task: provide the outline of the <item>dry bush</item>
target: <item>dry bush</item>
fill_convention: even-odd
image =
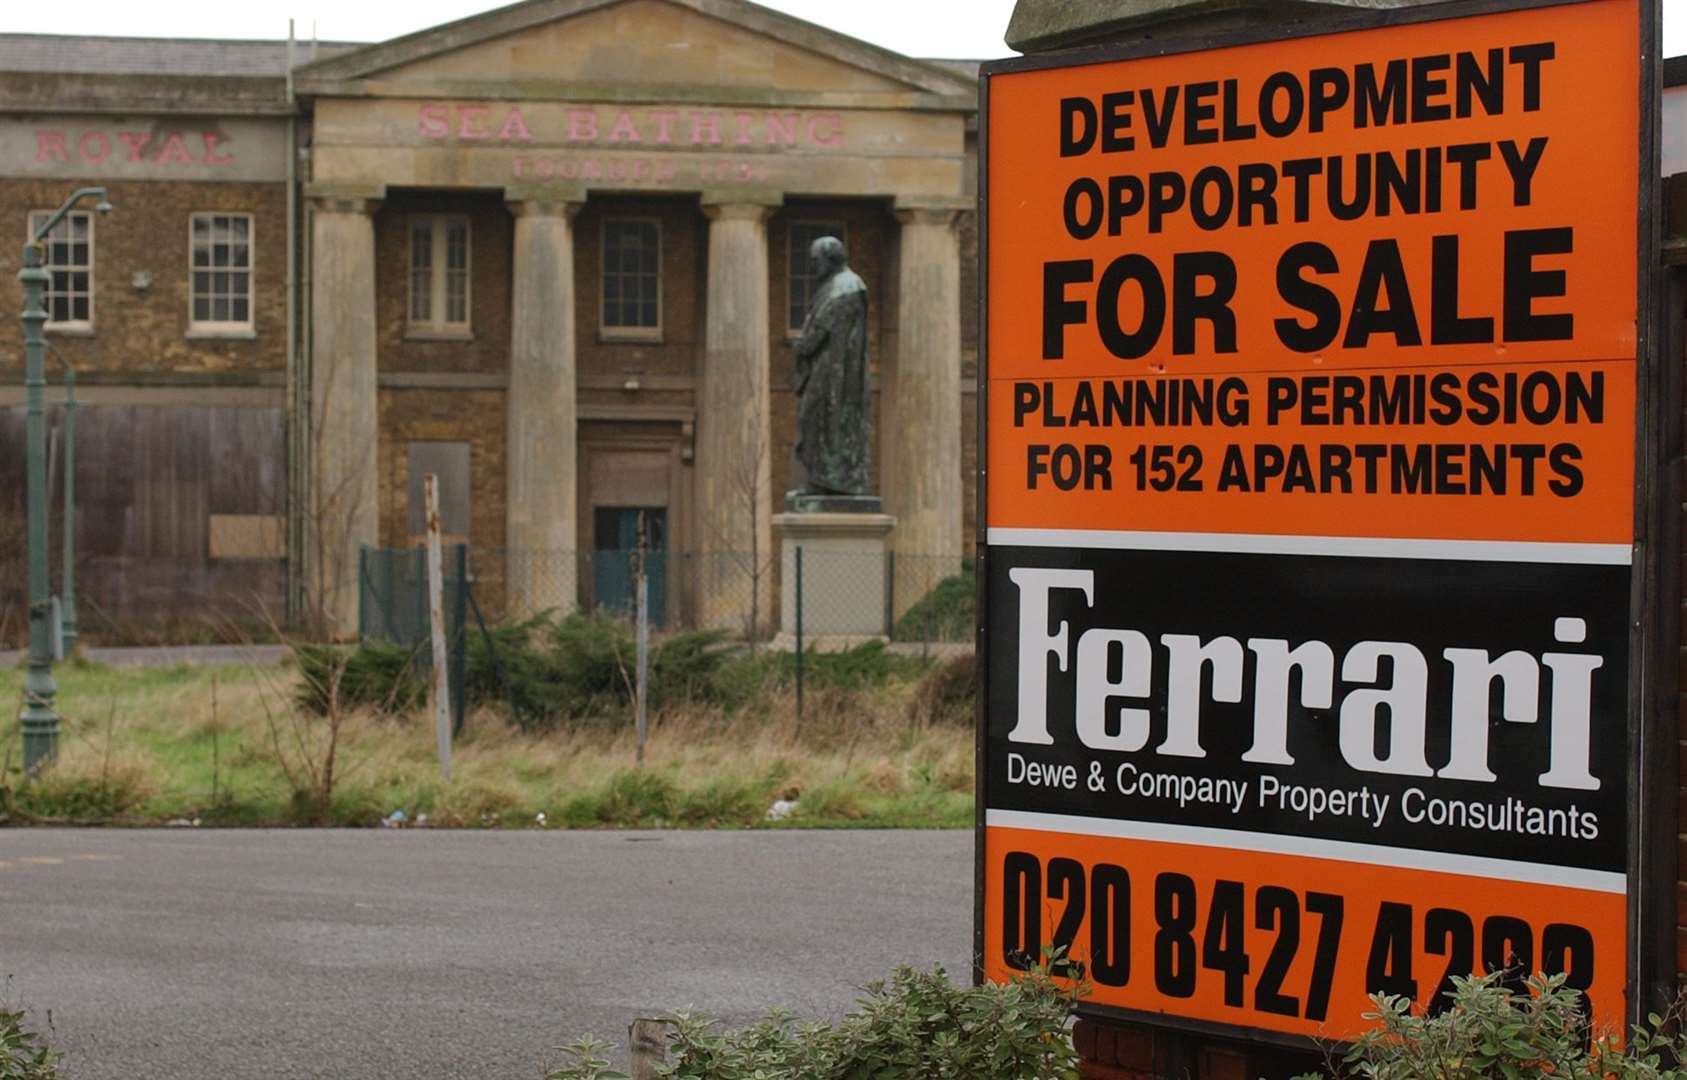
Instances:
[[[117,750],[109,737],[103,740],[75,739],[63,741],[59,759],[23,785],[16,794],[16,809],[21,815],[37,819],[77,822],[106,821],[125,818],[157,793],[158,761],[133,745]]]
[[[919,683],[911,704],[912,714],[918,721],[929,724],[941,724],[970,727],[974,724],[976,703],[978,693],[977,666],[973,655],[952,657],[936,665]]]

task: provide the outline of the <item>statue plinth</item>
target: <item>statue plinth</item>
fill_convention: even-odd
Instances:
[[[888,539],[897,518],[879,511],[880,499],[870,496],[796,495],[787,497],[787,506],[802,506],[802,510],[774,515],[772,521],[781,538],[781,631],[774,643],[775,648],[795,648],[797,633],[797,550],[802,551],[802,639],[805,648],[834,649],[890,636],[894,618]],[[827,509],[805,509],[810,505],[825,505]]]
[[[801,493],[788,491],[785,498],[786,512],[794,514],[830,513],[869,514],[882,514],[882,501],[878,496],[819,493]]]

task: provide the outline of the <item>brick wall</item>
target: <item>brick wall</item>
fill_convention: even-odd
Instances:
[[[401,193],[385,200],[375,215],[377,339],[378,368],[383,371],[428,372],[506,372],[510,345],[511,271],[513,259],[513,218],[501,198],[483,195],[413,194]],[[412,215],[424,213],[462,214],[468,218],[470,234],[469,337],[465,340],[430,339],[411,333],[407,322],[409,238],[408,229]]]
[[[620,379],[631,374],[693,376],[701,371],[704,330],[702,299],[706,280],[706,221],[694,197],[593,197],[589,199],[574,219],[576,300],[576,349],[581,377],[608,376]],[[652,218],[659,223],[662,254],[660,340],[618,340],[602,331],[601,320],[602,230],[606,217]]]
[[[513,218],[500,196],[399,192],[386,200],[375,215],[377,336],[377,368],[384,374],[487,375],[507,372],[510,341]],[[500,387],[383,386],[378,393],[380,432],[377,454],[380,544],[393,547],[409,546],[409,443],[417,441],[466,442],[469,446],[470,543],[481,585],[477,597],[495,611],[502,607],[502,567],[488,555],[505,544],[505,391]],[[470,235],[469,336],[458,341],[411,334],[408,324],[408,227],[412,215],[424,213],[462,214],[469,219]]]
[[[505,540],[505,396],[502,390],[383,388],[378,397],[382,428],[378,452],[381,497],[380,512],[380,536],[383,546],[408,547],[408,443],[415,441],[468,442],[470,457],[470,494],[471,520],[469,542],[478,547],[501,548]]]
[[[22,378],[21,284],[16,280],[31,211],[55,209],[76,187],[104,183],[115,210],[107,216],[93,215],[92,332],[48,331],[48,401],[62,399],[62,356],[83,376],[77,443],[77,549],[84,638],[95,643],[212,620],[254,621],[254,603],[278,617],[284,604],[282,563],[274,557],[234,557],[212,545],[214,517],[279,519],[286,507],[286,447],[281,386],[286,366],[286,187],[278,182],[118,181],[88,176],[82,180],[0,178],[0,380],[14,389]],[[190,337],[190,216],[198,211],[252,215],[252,335],[236,337]],[[23,516],[23,408],[0,407],[0,496],[0,534]],[[5,608],[21,609],[21,577],[0,582],[0,624],[21,625]],[[50,403],[49,421],[58,440],[58,410]],[[99,399],[94,383],[120,387]],[[124,384],[155,384],[143,392],[121,389]],[[93,212],[92,199],[77,208]]]
[[[21,286],[16,279],[30,211],[55,209],[69,192],[84,184],[106,183],[114,210],[107,216],[94,215],[93,334],[48,333],[54,347],[82,372],[284,372],[286,364],[286,187],[279,183],[87,180],[0,180],[0,369],[22,368]],[[253,215],[253,339],[189,338],[190,214],[211,211]],[[149,284],[137,284],[136,274],[151,275]],[[79,209],[93,210],[91,200]]]

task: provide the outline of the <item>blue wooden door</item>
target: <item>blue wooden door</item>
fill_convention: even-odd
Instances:
[[[598,608],[612,614],[630,616],[636,614],[636,587],[634,567],[640,544],[640,529],[644,532],[646,572],[649,579],[648,603],[651,623],[659,626],[665,623],[666,589],[665,508],[637,507],[597,507],[594,513],[595,550],[593,554],[594,599]]]

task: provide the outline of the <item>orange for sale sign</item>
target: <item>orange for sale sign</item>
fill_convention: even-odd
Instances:
[[[1064,972],[1088,978],[1091,1008],[1328,1039],[1353,1035],[1377,992],[1444,1009],[1453,976],[1491,970],[1564,972],[1603,1024],[1621,1026],[1628,984],[1629,710],[1641,251],[1643,19],[1639,0],[1459,7],[1454,18],[1371,18],[1363,29],[1177,53],[998,62],[984,69],[984,666],[980,942],[986,976],[1002,980],[1060,950]]]

